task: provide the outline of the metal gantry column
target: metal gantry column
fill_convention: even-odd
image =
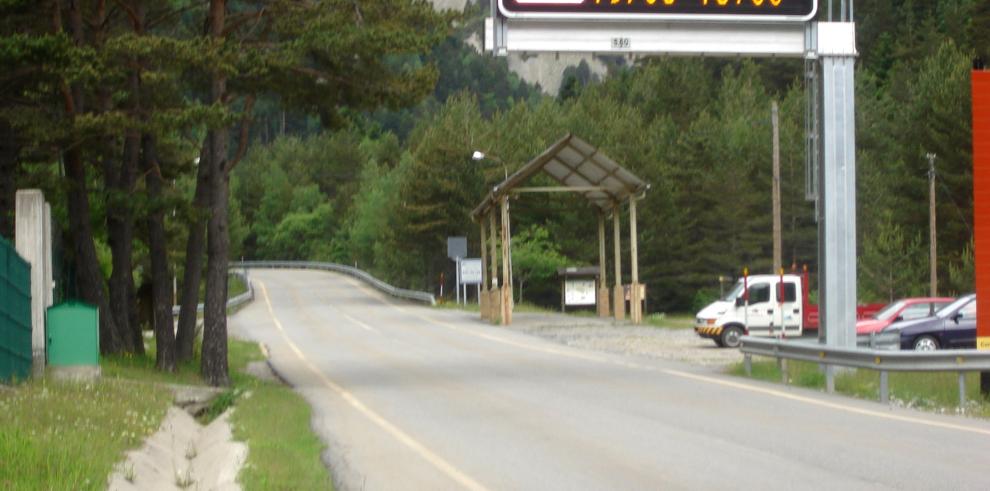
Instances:
[[[822,141],[823,159],[820,171],[822,214],[819,221],[820,259],[820,277],[819,290],[821,327],[827,346],[852,348],[856,346],[855,328],[857,299],[856,222],[855,87],[855,24],[851,22],[818,23],[818,53],[821,65],[822,101]],[[834,376],[832,367],[826,367],[827,388],[834,391]]]

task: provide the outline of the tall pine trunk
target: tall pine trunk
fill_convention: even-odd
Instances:
[[[176,346],[173,328],[169,282],[171,275],[168,266],[166,233],[164,223],[164,211],[161,199],[163,180],[157,155],[156,142],[153,136],[146,134],[142,137],[142,164],[150,205],[150,211],[147,218],[148,240],[152,274],[152,294],[153,324],[156,341],[156,368],[172,372],[176,370]]]
[[[104,354],[119,353],[124,347],[113,315],[106,315],[111,311],[104,288],[104,280],[95,251],[88,193],[86,186],[86,169],[78,147],[71,147],[64,155],[67,176],[69,180],[68,201],[69,218],[76,258],[76,278],[80,293],[83,300],[98,307],[100,314],[100,351]]]
[[[113,354],[121,351],[123,345],[119,330],[111,311],[104,287],[104,278],[101,272],[95,249],[87,184],[87,175],[85,162],[79,144],[71,144],[63,152],[63,156],[68,184],[68,214],[75,252],[76,270],[76,280],[83,300],[96,306],[103,315],[99,315],[100,349],[102,354]],[[84,110],[83,91],[77,86],[70,86],[63,82],[62,91],[70,126],[77,115],[82,114]],[[76,45],[81,46],[85,45],[84,24],[81,7],[78,2],[71,2],[69,6],[69,34]],[[63,33],[59,5],[55,3],[54,29],[57,34]]]
[[[228,177],[226,173],[228,146],[228,134],[226,129],[220,128],[209,131],[210,174],[209,183],[211,211],[207,227],[207,270],[201,372],[207,383],[214,386],[229,385],[227,350],[226,302],[227,298],[227,256],[229,248],[229,240],[227,226],[227,189]],[[210,0],[209,29],[210,36],[218,39],[224,36],[226,0]],[[211,103],[221,103],[226,94],[226,76],[217,70],[211,77]]]
[[[228,149],[228,132],[222,129],[212,131],[210,188],[211,194],[211,214],[207,224],[207,268],[202,355],[202,374],[209,384],[216,386],[229,384],[227,352],[227,332],[226,305],[228,288],[227,279],[227,258],[229,247],[227,216],[227,191],[228,178],[224,170],[227,161],[225,157]]]
[[[194,344],[196,334],[197,308],[199,300],[199,289],[202,276],[203,258],[206,246],[206,218],[210,202],[210,168],[211,152],[208,140],[202,150],[197,172],[197,180],[193,199],[194,217],[189,226],[180,304],[181,305],[176,338],[177,350],[177,357],[179,361],[189,360],[193,358]]]
[[[129,129],[124,140],[124,150],[119,169],[115,169],[112,158],[108,158],[104,166],[105,182],[107,193],[107,222],[108,242],[112,255],[112,271],[109,283],[109,305],[120,333],[124,349],[143,354],[144,349],[140,326],[136,321],[136,300],[133,273],[134,218],[131,203],[140,151],[140,133]],[[108,146],[114,142],[110,139]]]

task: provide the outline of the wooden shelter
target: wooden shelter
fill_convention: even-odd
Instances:
[[[650,186],[593,146],[572,134],[567,134],[539,155],[496,186],[471,213],[471,219],[480,225],[482,252],[483,281],[481,295],[481,317],[493,321],[499,318],[503,325],[511,324],[513,305],[511,259],[511,234],[509,204],[510,196],[528,193],[571,192],[580,194],[592,204],[598,214],[599,269],[600,285],[597,309],[600,316],[607,317],[612,312],[617,320],[625,319],[625,296],[622,282],[620,206],[629,203],[631,272],[630,318],[635,324],[642,321],[642,288],[639,282],[638,267],[636,202],[642,198]],[[609,308],[609,289],[607,285],[605,220],[608,215],[612,217],[613,229],[614,261],[612,299],[613,310]],[[541,171],[561,185],[550,187],[522,187]],[[501,264],[501,282],[497,280],[499,272]],[[503,244],[499,258],[499,243]]]

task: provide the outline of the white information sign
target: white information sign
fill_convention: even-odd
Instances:
[[[565,305],[570,306],[587,306],[596,304],[596,293],[595,289],[596,283],[594,279],[567,279],[565,282]]]
[[[466,285],[477,285],[482,283],[482,264],[481,259],[475,259],[462,259],[460,262],[460,283]]]

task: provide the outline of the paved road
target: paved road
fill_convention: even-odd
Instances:
[[[329,445],[327,457],[341,489],[492,489],[906,489],[990,489],[990,423],[895,409],[871,403],[722,376],[708,368],[585,351],[480,323],[473,315],[392,302],[352,278],[323,272],[253,270],[257,300],[231,319],[232,332],[267,344],[274,367],[314,405],[314,426]]]

